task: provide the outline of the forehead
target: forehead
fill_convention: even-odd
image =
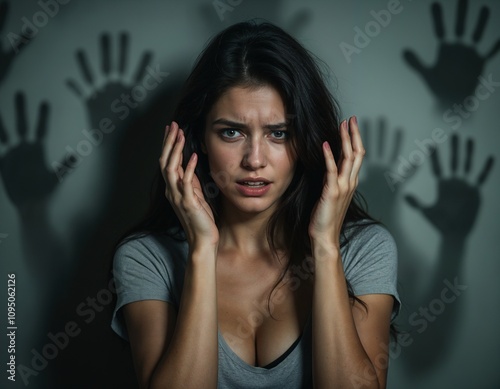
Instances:
[[[208,116],[208,120],[215,120],[222,117],[240,121],[245,123],[255,121],[261,122],[282,121],[285,117],[285,109],[283,101],[279,93],[275,88],[266,85],[259,87],[233,87],[227,90],[216,102],[212,108]]]

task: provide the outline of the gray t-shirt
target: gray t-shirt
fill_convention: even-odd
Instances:
[[[143,236],[126,242],[117,249],[114,260],[114,274],[118,297],[111,324],[114,331],[125,339],[129,339],[121,308],[131,302],[154,299],[169,302],[178,310],[180,301],[188,252],[187,243],[162,234]],[[392,316],[393,321],[400,309],[400,302],[397,290],[397,251],[395,243],[388,231],[379,225],[370,225],[362,228],[361,232],[349,238],[348,243],[341,248],[342,259],[346,278],[350,283],[355,295],[376,294],[388,294],[394,296],[395,300]],[[220,332],[218,336],[219,353],[218,372],[218,388],[288,388],[312,388],[312,348],[311,319],[309,318],[300,339],[292,351],[275,366],[270,368],[256,367],[246,363],[234,353]]]

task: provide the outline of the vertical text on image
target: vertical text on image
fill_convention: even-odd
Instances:
[[[11,381],[15,381],[16,375],[16,333],[17,329],[16,320],[16,277],[14,273],[9,273],[7,276],[7,320],[6,335],[8,339],[7,344],[7,353],[9,354],[7,364],[7,371],[8,375],[7,379]]]

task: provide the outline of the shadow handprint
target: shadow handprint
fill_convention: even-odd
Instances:
[[[109,34],[105,33],[100,36],[101,60],[101,70],[107,81],[101,88],[95,87],[95,79],[86,54],[83,50],[78,50],[76,57],[83,79],[91,91],[86,97],[80,85],[74,80],[67,80],[67,85],[77,96],[85,101],[90,119],[93,128],[100,128],[102,119],[109,119],[118,128],[125,126],[129,119],[131,111],[138,107],[140,102],[145,98],[144,94],[153,89],[161,82],[160,77],[165,77],[169,73],[163,73],[156,70],[149,69],[149,64],[153,55],[149,52],[144,52],[133,79],[133,86],[121,80],[117,81],[110,78],[113,68],[111,57],[111,40]],[[127,33],[120,33],[119,40],[118,60],[116,70],[120,78],[124,77],[126,71],[129,37]],[[153,77],[153,83],[147,83],[146,79],[150,81]],[[150,78],[145,77],[147,70]],[[133,94],[134,86],[137,96]],[[144,86],[137,85],[142,81]]]
[[[488,53],[482,57],[473,46],[467,46],[462,42],[448,43],[443,41],[445,34],[441,5],[433,2],[432,11],[435,33],[440,42],[437,59],[433,66],[425,66],[413,51],[405,50],[403,55],[408,65],[421,75],[439,101],[441,105],[446,106],[461,102],[467,97],[473,94],[486,62],[494,56],[500,49],[500,40],[498,40]],[[483,5],[471,39],[475,44],[479,43],[484,31],[489,15],[489,9]],[[456,38],[460,38],[464,35],[467,4],[467,0],[459,0],[455,31]]]
[[[422,205],[414,196],[410,195],[405,197],[409,205],[421,211],[431,224],[445,237],[456,239],[465,239],[471,231],[475,223],[480,206],[480,186],[485,182],[491,171],[494,161],[492,156],[488,157],[475,184],[471,184],[464,179],[470,175],[473,155],[474,144],[471,139],[467,140],[465,160],[463,167],[465,178],[457,177],[459,148],[458,135],[453,135],[451,139],[451,178],[442,178],[442,171],[437,148],[431,155],[433,174],[438,180],[438,187],[437,200],[433,205],[427,206]]]
[[[387,150],[386,147],[388,143],[387,124],[383,118],[378,121],[378,131],[374,132],[371,128],[369,121],[364,121],[361,128],[363,142],[367,151],[364,163],[362,168],[363,172],[363,177],[359,185],[359,190],[367,200],[370,214],[381,221],[390,223],[399,186],[388,182],[388,172],[392,171],[394,165],[401,150],[403,135],[402,130],[398,128],[394,132],[394,136],[392,150]]]
[[[47,167],[43,142],[47,132],[47,121],[50,107],[45,102],[40,105],[38,121],[33,142],[28,141],[28,128],[25,104],[25,95],[19,92],[15,98],[17,122],[17,131],[20,142],[11,148],[0,157],[0,171],[8,197],[18,210],[22,211],[31,206],[41,204],[51,196],[58,184],[57,175]],[[8,147],[10,140],[8,134],[0,120],[0,140],[1,144]]]

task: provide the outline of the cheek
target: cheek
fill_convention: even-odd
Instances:
[[[211,175],[214,181],[219,188],[219,189],[223,189],[228,186],[231,180],[231,172],[234,167],[235,163],[233,155],[225,150],[215,149],[217,150],[210,150],[209,156],[212,156],[208,158]]]
[[[282,155],[277,164],[280,168],[281,175],[287,177],[290,182],[295,172],[296,159],[291,157],[292,156],[288,153]]]

